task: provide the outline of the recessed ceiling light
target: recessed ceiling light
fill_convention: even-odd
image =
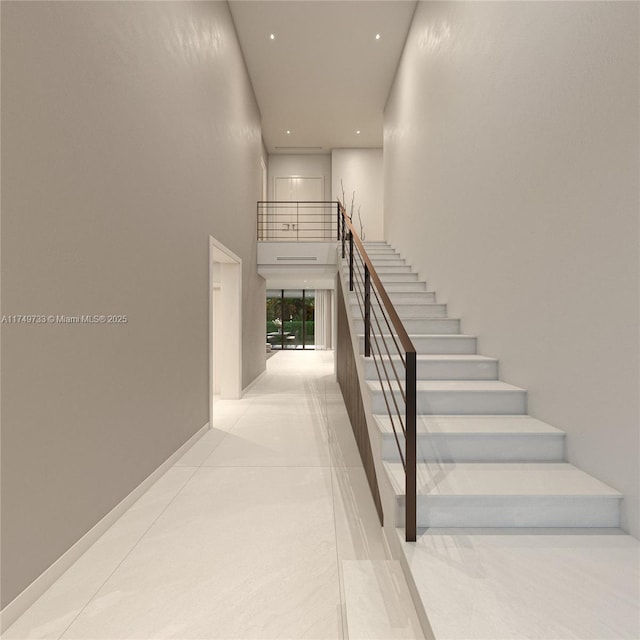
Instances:
[[[271,33],[270,35],[270,39],[273,40],[275,40],[275,34]]]
[[[359,134],[362,132],[360,130],[356,130],[356,134],[360,135]]]
[[[286,130],[286,134],[289,135],[291,134],[291,130]]]
[[[376,41],[377,40],[380,40],[381,36],[378,32],[375,36]]]

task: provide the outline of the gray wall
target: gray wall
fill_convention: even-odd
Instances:
[[[264,369],[264,281],[255,274],[255,201],[259,199],[261,139],[260,118],[226,2],[2,2],[2,314],[127,314],[126,325],[2,325],[2,605],[10,601],[202,426],[208,421],[208,237],[210,233],[243,259],[243,376],[245,385]]]
[[[500,357],[502,379],[529,389],[530,413],[568,431],[568,460],[625,493],[623,526],[638,536],[639,373],[638,314],[639,109],[638,37],[639,3],[554,2],[464,3],[419,3],[385,114],[385,226],[387,238],[405,254],[449,306],[450,314],[463,317],[463,331],[479,334],[481,352]]]
[[[364,230],[364,238],[368,241],[375,241],[384,240],[383,191],[383,149],[334,149],[331,154],[332,194],[332,200],[343,200],[343,189],[346,210],[350,214],[353,201],[353,219],[355,227],[361,236]]]

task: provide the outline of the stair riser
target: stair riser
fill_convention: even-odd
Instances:
[[[406,273],[402,274],[392,273],[378,273],[380,279],[385,287],[389,283],[399,283],[414,282],[418,282],[418,273]],[[348,270],[346,276],[348,279]]]
[[[399,292],[401,293],[387,291],[390,299],[394,305],[411,305],[436,302],[436,296],[435,292],[420,291],[410,292]],[[348,293],[351,306],[352,305],[357,305],[356,293]]]
[[[369,249],[365,247],[368,256],[372,259],[378,258],[383,259],[389,258],[396,259],[401,259],[402,257],[400,253],[392,249]],[[347,254],[348,256],[348,249]]]
[[[431,336],[410,336],[418,354],[425,355],[471,355],[476,354],[477,348],[477,341],[475,337],[441,336],[429,337]],[[360,353],[364,354],[364,337],[360,337]]]
[[[411,273],[412,267],[405,264],[396,266],[390,265],[379,265],[381,266],[374,265],[379,275],[388,274]],[[348,274],[348,264],[345,268],[346,273]]]
[[[469,362],[452,360],[447,362],[433,362],[417,361],[417,380],[498,380],[498,361]],[[378,379],[376,364],[371,358],[366,358],[365,363],[365,375],[367,380],[374,380]],[[387,357],[383,362],[388,369],[390,364]],[[396,369],[400,371],[401,363],[399,360],[396,364]],[[378,367],[382,366],[378,360]]]
[[[445,318],[447,315],[447,309],[446,304],[429,303],[422,305],[394,304],[394,307],[400,319]],[[360,309],[359,304],[355,303],[351,305],[351,311],[354,316],[360,313]],[[379,318],[380,316],[380,306],[375,303],[374,311]]]
[[[620,498],[614,497],[574,496],[516,496],[479,497],[473,496],[418,496],[417,520],[420,527],[618,527]],[[396,499],[396,526],[404,526],[404,495]]]
[[[364,242],[363,244],[367,252],[397,252],[396,249],[387,244],[382,243],[380,244],[371,244]]]
[[[405,284],[407,283],[418,284],[418,274],[409,272],[403,273],[379,273],[378,274],[386,290],[387,284]],[[348,287],[349,273],[348,268],[344,268],[343,271],[344,280]],[[359,274],[356,270],[355,278],[359,279]]]
[[[448,434],[434,435],[420,434],[417,439],[417,462],[564,462],[564,437],[545,434],[536,435],[500,434]],[[393,435],[384,433],[381,450],[383,459],[396,462],[401,460],[397,444]],[[401,438],[401,442],[404,452],[404,444]]]
[[[522,390],[504,391],[469,391],[458,390],[454,391],[417,391],[417,414],[434,415],[521,415],[526,413],[526,391]],[[383,414],[387,412],[385,401],[382,391],[377,390],[372,392],[372,412]],[[396,392],[396,401],[401,410],[404,405],[400,394]],[[389,392],[386,393],[389,404],[393,407],[393,401]]]
[[[459,319],[442,318],[435,318],[431,319],[422,319],[418,320],[408,319],[403,321],[403,325],[408,334],[424,334],[451,335],[460,333],[460,323]],[[359,317],[354,319],[356,333],[364,333],[364,321]],[[386,324],[381,323],[381,327],[386,330]],[[374,332],[377,328],[374,322]]]
[[[418,292],[400,293],[387,291],[389,297],[394,305],[425,303],[436,303],[436,296],[435,292]]]
[[[375,268],[395,266],[407,266],[405,260],[400,258],[383,258],[375,257],[370,256],[372,262]]]
[[[382,281],[389,296],[393,293],[403,293],[426,292],[427,287],[426,282],[422,282],[418,281],[414,282],[406,282],[402,283],[386,282]]]

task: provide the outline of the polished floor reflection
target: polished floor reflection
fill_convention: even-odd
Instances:
[[[59,638],[127,640],[134,638],[271,639],[422,638],[400,566],[389,558],[338,386],[333,380],[333,352],[281,352],[269,359],[267,372],[240,401],[217,401],[212,428],[54,585],[2,636],[6,638]]]

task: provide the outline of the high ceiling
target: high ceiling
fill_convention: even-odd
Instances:
[[[327,153],[333,148],[382,147],[383,110],[401,54],[416,4],[413,0],[233,0],[229,3],[262,116],[263,136],[268,153]]]

